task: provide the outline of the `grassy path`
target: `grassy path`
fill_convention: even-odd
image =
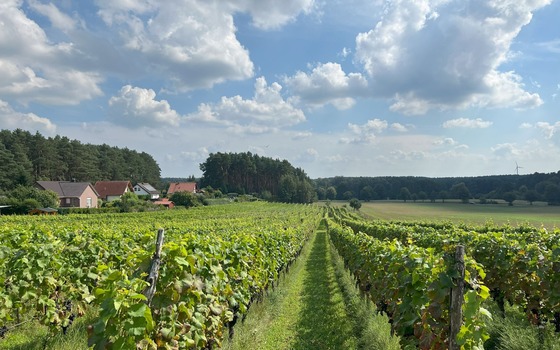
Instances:
[[[390,337],[387,319],[376,315],[373,306],[363,299],[355,288],[352,279],[344,269],[342,261],[329,242],[327,234],[324,230],[319,230],[310,240],[298,260],[280,282],[280,286],[266,296],[263,302],[253,305],[245,322],[237,326],[235,335],[232,342],[225,345],[225,349],[292,349],[296,350],[321,349],[398,349],[398,340]]]

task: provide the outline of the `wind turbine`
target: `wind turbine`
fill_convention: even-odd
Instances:
[[[516,161],[515,164],[516,162],[516,166],[515,171],[516,169],[516,174],[519,175],[519,169],[521,169],[524,167],[520,167]]]

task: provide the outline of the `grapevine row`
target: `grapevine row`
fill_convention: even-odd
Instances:
[[[381,240],[360,232],[356,232],[338,223],[334,220],[328,219],[328,228],[331,240],[356,278],[362,290],[367,292],[380,311],[387,313],[391,320],[393,330],[402,336],[415,339],[420,349],[441,349],[449,347],[449,318],[450,290],[453,286],[452,278],[456,275],[452,267],[454,263],[450,254],[431,248],[424,248],[411,244],[405,245],[396,240]],[[482,308],[481,304],[489,295],[488,288],[481,283],[485,272],[472,258],[467,257],[465,281],[470,289],[464,296],[464,322],[456,341],[466,349],[471,349],[482,345],[488,336],[484,328],[484,317],[489,316],[488,311]]]
[[[503,312],[505,300],[523,307],[530,321],[538,325],[546,319],[553,320],[556,326],[556,330],[560,332],[560,234],[558,230],[552,232],[542,229],[523,227],[518,231],[510,227],[500,228],[487,226],[480,232],[474,228],[449,226],[444,229],[423,224],[370,222],[343,219],[344,224],[350,227],[356,232],[362,232],[379,239],[395,239],[406,245],[412,244],[423,247],[429,247],[445,251],[458,244],[464,245],[468,254],[484,267],[486,274],[485,282]]]
[[[320,210],[310,206],[253,203],[229,208],[210,208],[164,213],[144,213],[121,215],[74,216],[50,218],[7,218],[0,226],[0,239],[5,243],[0,249],[0,327],[10,328],[24,318],[35,318],[57,330],[66,327],[87,308],[94,306],[99,309],[99,317],[90,328],[89,342],[97,349],[162,348],[220,348],[222,339],[227,335],[226,328],[246,312],[252,300],[272,285],[279,275],[297,256],[309,234],[318,224]],[[165,227],[166,235],[155,295],[149,305],[143,292],[147,288],[146,275],[153,254],[157,227]]]

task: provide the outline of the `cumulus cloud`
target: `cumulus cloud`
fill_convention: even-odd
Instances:
[[[125,0],[97,0],[98,14],[107,25],[120,31],[124,45],[128,50],[141,54],[141,59],[167,78],[169,84],[167,88],[176,91],[187,91],[200,88],[209,88],[216,84],[229,80],[241,80],[253,77],[254,67],[247,50],[237,39],[234,18],[235,13],[247,13],[251,15],[253,25],[260,29],[273,29],[278,28],[295,19],[300,14],[310,13],[315,7],[315,0],[288,0],[281,3],[271,0],[206,1],[190,0],[171,0],[163,2],[152,0],[131,1]]]
[[[283,1],[271,0],[239,0],[235,1],[223,1],[230,4],[233,9],[242,12],[246,12],[250,13],[253,21],[253,25],[261,29],[276,29],[294,20],[301,14],[308,14],[314,10],[318,5],[315,0],[287,0]]]
[[[56,125],[46,118],[40,117],[33,113],[21,113],[14,110],[7,102],[0,100],[0,123],[4,129],[14,129],[18,128],[32,132],[38,131],[43,134],[51,135],[56,132]]]
[[[47,17],[55,28],[59,29],[64,32],[68,32],[74,29],[78,22],[73,18],[69,16],[61,11],[52,3],[44,4],[36,0],[30,0],[29,3],[30,7],[37,12]]]
[[[169,103],[165,100],[158,101],[155,99],[156,94],[153,90],[134,87],[127,85],[121,88],[117,95],[110,98],[109,103],[109,117],[116,123],[130,127],[137,128],[144,126],[152,127],[171,126],[178,126],[181,118],[177,112],[170,107]]]
[[[491,150],[496,157],[501,158],[519,158],[526,153],[523,148],[518,145],[514,143],[501,143],[491,148]]]
[[[222,97],[219,103],[215,104],[202,104],[198,107],[198,111],[188,116],[188,120],[228,126],[230,131],[238,133],[250,133],[254,134],[270,132],[282,127],[287,127],[295,125],[305,121],[305,115],[302,110],[295,107],[288,101],[284,100],[281,94],[282,86],[276,82],[268,85],[264,77],[258,77],[255,83],[255,93],[252,99],[245,99],[239,95],[231,97]]]
[[[494,123],[490,121],[485,121],[480,118],[473,119],[465,118],[459,118],[455,119],[449,120],[443,123],[443,128],[469,128],[473,129],[478,128],[488,128]]]
[[[356,143],[360,144],[365,143],[371,143],[375,141],[377,135],[381,133],[388,128],[388,123],[387,121],[375,118],[376,119],[369,120],[364,124],[360,125],[349,123],[348,128],[354,136],[349,138],[345,137],[340,139],[340,143]]]
[[[434,141],[434,145],[443,146],[456,146],[460,143],[452,138],[441,138]]]
[[[284,78],[284,81],[292,93],[299,100],[311,106],[318,107],[328,104],[332,104],[337,108],[341,110],[347,109],[353,106],[355,102],[354,97],[366,95],[368,83],[366,79],[359,73],[352,73],[346,74],[338,63],[330,63],[318,64],[309,74],[299,71],[293,76]]]
[[[99,84],[102,80],[97,72],[79,69],[76,62],[73,58],[77,53],[71,44],[63,42],[57,43],[50,40],[42,28],[32,20],[20,9],[22,1],[5,1],[0,4],[0,22],[2,26],[0,33],[0,75],[2,79],[0,86],[0,95],[17,101],[24,104],[35,102],[57,105],[74,105],[102,94]],[[73,26],[70,19],[58,11],[54,5],[43,5],[32,1],[32,6],[49,17],[54,25],[66,29]]]
[[[390,129],[400,132],[407,132],[409,130],[408,127],[399,123],[392,123],[390,127],[392,128]]]
[[[166,76],[175,90],[183,91],[199,88],[207,88],[224,81],[250,78],[253,74],[253,65],[248,52],[237,39],[232,10],[227,2],[203,2],[195,0],[173,0],[162,2],[147,0],[137,2],[98,0],[99,14],[106,24],[121,32],[125,47],[130,50],[142,54],[144,60]]]
[[[361,33],[356,37],[356,61],[362,64],[370,78],[370,85],[376,95],[394,99],[392,110],[407,114],[423,114],[432,109],[462,108],[472,106],[528,108],[542,105],[540,95],[526,91],[520,76],[513,72],[499,72],[499,66],[507,61],[511,43],[523,26],[529,23],[534,11],[549,4],[551,0],[527,0],[514,2],[469,0],[465,2],[446,0],[427,0],[415,1],[397,0],[387,2],[383,18],[369,32]]]

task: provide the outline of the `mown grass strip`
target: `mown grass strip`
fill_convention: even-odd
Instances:
[[[386,318],[375,314],[375,308],[362,298],[354,285],[353,280],[344,268],[343,262],[330,244],[325,230],[320,230],[311,238],[300,257],[280,283],[279,287],[269,293],[262,302],[252,307],[244,323],[237,325],[233,341],[226,344],[226,349],[302,349],[399,349],[398,340],[390,336],[390,328]]]

